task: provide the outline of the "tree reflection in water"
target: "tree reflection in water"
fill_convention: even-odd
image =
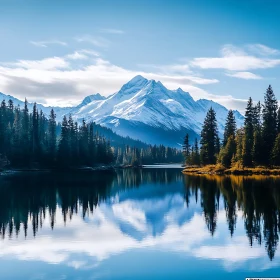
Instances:
[[[276,177],[254,176],[243,177],[235,176],[210,176],[205,175],[201,176],[184,176],[184,182],[187,193],[195,194],[199,187],[201,198],[201,206],[204,213],[207,226],[212,235],[214,234],[217,222],[217,213],[219,210],[219,198],[221,193],[226,214],[229,231],[231,236],[233,235],[235,230],[238,210],[242,210],[244,221],[244,225],[249,241],[250,247],[256,242],[261,245],[263,241],[269,257],[272,261],[276,250],[279,238],[278,235],[280,227],[279,219],[280,199],[280,190],[279,188],[280,178]]]
[[[243,217],[245,230],[251,247],[255,243],[264,245],[270,259],[273,259],[278,244],[280,225],[280,191],[279,187],[280,179],[276,177],[254,176],[247,177],[235,176],[216,176],[204,175],[198,176],[182,175],[180,171],[169,169],[145,169],[135,170],[128,169],[115,172],[104,171],[95,173],[53,174],[46,173],[22,174],[1,177],[0,184],[0,233],[2,238],[18,236],[21,230],[27,235],[28,227],[32,227],[33,235],[36,236],[38,229],[42,227],[46,215],[50,215],[50,228],[55,228],[56,211],[61,211],[65,223],[81,210],[83,218],[94,213],[94,209],[102,202],[120,192],[132,188],[138,188],[145,184],[160,184],[164,193],[164,186],[173,183],[183,185],[182,197],[185,196],[187,212],[191,200],[200,203],[207,227],[211,235],[216,235],[218,214],[220,208],[225,209],[226,217],[230,236],[234,236],[237,220],[237,213],[241,211]]]

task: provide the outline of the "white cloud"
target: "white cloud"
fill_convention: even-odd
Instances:
[[[112,207],[113,212],[115,216],[116,216],[120,219],[130,224],[136,228],[137,230],[142,231],[146,230],[146,218],[143,212],[136,208],[131,201],[121,202],[123,203],[114,204]]]
[[[267,55],[279,55],[280,53],[280,51],[261,44],[250,44],[249,46],[248,44],[248,49],[253,52],[257,54],[266,56]]]
[[[220,246],[203,246],[195,250],[195,256],[199,258],[211,259],[216,260],[223,260],[226,262],[234,263],[235,262],[242,262],[248,260],[248,259],[257,258],[261,257],[263,255],[263,251],[261,247],[255,248],[249,248],[248,250],[248,242],[246,239],[247,243],[235,244],[238,242],[232,242],[232,243]]]
[[[98,56],[99,54],[91,50],[80,50],[63,57],[56,57],[39,60],[22,60],[12,63],[4,63],[0,64],[0,91],[11,94],[18,98],[22,99],[26,97],[33,100],[39,99],[44,100],[46,105],[69,105],[77,103],[87,95],[97,92],[107,96],[119,90],[123,84],[127,82],[135,76],[139,74],[144,76],[149,79],[161,80],[166,86],[172,89],[176,89],[180,87],[185,90],[191,90],[191,93],[197,96],[205,97],[204,91],[196,87],[196,85],[201,85],[217,83],[218,79],[209,79],[190,74],[186,75],[184,64],[181,70],[180,65],[176,66],[172,65],[169,72],[163,73],[159,70],[151,72],[135,71],[123,68],[113,64]],[[79,59],[79,67],[72,63]],[[177,72],[174,74],[174,67]],[[180,69],[178,73],[177,69]]]
[[[76,51],[73,53],[69,54],[65,56],[66,59],[75,60],[81,60],[88,59],[88,58],[93,56],[94,57],[98,57],[100,56],[98,52],[92,50],[82,49],[83,50]]]
[[[52,58],[48,58],[40,60],[18,60],[17,62],[11,63],[5,63],[2,65],[7,66],[11,68],[8,68],[10,73],[12,73],[12,70],[22,69],[39,70],[37,71],[44,70],[50,70],[67,68],[69,67],[69,63],[63,58],[59,57],[50,57]]]
[[[188,74],[192,74],[194,73],[193,70],[191,70],[189,65],[185,63],[183,64],[174,64],[164,65],[146,64],[139,64],[137,65],[143,69],[153,69],[163,74],[184,74],[184,75]]]
[[[162,82],[168,89],[176,89],[180,87],[191,94],[196,101],[201,98],[210,99],[219,103],[228,108],[236,109],[243,113],[246,106],[247,100],[237,99],[230,95],[225,95],[221,96],[200,88],[200,85],[216,84],[220,81],[216,79],[206,78],[197,73],[193,72],[186,63],[165,65],[142,65],[141,68],[146,70],[139,71],[127,69],[113,64],[101,57],[99,53],[94,50],[88,49],[82,49],[61,57],[46,58],[41,60],[22,60],[10,63],[0,63],[0,91],[14,96],[20,99],[27,97],[30,101],[39,101],[45,105],[68,106],[76,105],[86,96],[98,92],[105,96],[107,96],[119,90],[122,85],[126,83],[135,76],[140,74],[148,79],[154,79]],[[244,73],[229,72],[228,75],[242,75],[244,79]],[[233,49],[227,48],[222,51],[230,53]]]
[[[249,80],[251,79],[255,80],[260,79],[262,79],[262,77],[253,73],[249,72],[237,72],[233,73],[226,73],[227,76],[243,79]]]
[[[104,28],[98,30],[102,33],[117,34],[122,34],[126,33],[122,30],[118,29]]]
[[[107,47],[110,43],[110,41],[102,37],[88,35],[84,35],[75,38],[76,41],[81,43],[84,42],[89,43],[95,46],[100,47]]]
[[[239,48],[235,47],[231,45],[227,45],[222,48],[221,53],[221,57],[207,57],[195,58],[190,62],[191,66],[200,68],[205,69],[224,69],[232,71],[244,71],[254,69],[261,69],[272,68],[276,66],[280,65],[280,59],[273,59],[269,58],[257,57],[253,55],[248,54],[243,50]]]
[[[74,60],[87,59],[88,57],[84,54],[80,52],[76,51],[74,53],[67,55],[67,58]]]
[[[48,45],[55,44],[63,46],[67,46],[67,43],[59,40],[48,40],[44,41],[31,41],[29,42],[35,46],[40,47],[47,47]]]

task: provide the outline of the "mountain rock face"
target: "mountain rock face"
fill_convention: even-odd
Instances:
[[[184,92],[180,87],[176,90],[169,90],[160,82],[153,80],[148,80],[141,76],[136,76],[126,84],[117,92],[106,98],[99,94],[91,95],[85,98],[82,103],[75,107],[67,107],[65,108],[53,107],[57,116],[57,120],[61,120],[63,115],[71,113],[74,119],[80,121],[84,118],[87,122],[94,121],[101,125],[112,129],[113,131],[122,136],[129,136],[147,143],[156,144],[162,144],[175,147],[180,147],[186,133],[189,133],[191,141],[194,141],[195,137],[199,137],[202,125],[207,112],[211,106],[216,112],[217,119],[220,133],[224,131],[224,126],[228,110],[223,106],[210,100],[203,99],[195,101],[188,92]],[[237,111],[233,111],[236,118],[237,126],[241,126],[245,118]],[[37,106],[42,109],[44,113],[48,114],[52,107]],[[16,99],[14,103],[22,106],[22,102]]]

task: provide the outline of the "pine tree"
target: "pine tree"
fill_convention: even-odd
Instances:
[[[195,162],[194,158],[195,154],[194,146],[191,146],[190,151],[189,157],[187,159],[187,164],[191,165],[195,165],[194,161]]]
[[[48,143],[47,133],[48,121],[44,114],[42,110],[41,109],[39,114],[38,115],[38,155],[40,159],[40,161],[45,162],[48,148],[47,149]]]
[[[56,157],[56,116],[53,109],[51,109],[48,125],[48,146],[49,160],[52,165],[55,161]]]
[[[69,152],[70,148],[69,137],[69,130],[68,121],[66,116],[64,116],[63,119],[61,126],[61,133],[58,148],[58,161],[60,166],[63,167],[68,167],[69,165],[69,160],[70,156]]]
[[[234,114],[232,110],[229,110],[226,121],[224,133],[223,146],[225,146],[230,136],[233,136],[233,138],[235,137],[236,129],[236,122]]]
[[[108,164],[112,163],[114,160],[114,156],[113,151],[111,146],[110,141],[106,141],[106,158],[105,163]],[[142,164],[141,161],[140,156],[140,152],[138,148],[137,147],[135,152],[138,163],[138,166]]]
[[[243,165],[243,140],[245,133],[244,128],[241,128],[237,130],[235,139],[236,147],[236,153],[234,158],[235,162],[236,164],[237,162],[239,166]]]
[[[93,166],[95,162],[96,152],[96,150],[94,138],[94,125],[91,121],[89,131],[89,157],[90,165]]]
[[[189,136],[187,133],[184,139],[183,148],[183,154],[185,158],[185,162],[187,162],[187,160],[190,155],[190,147],[189,140]]]
[[[202,164],[215,164],[216,160],[216,154],[219,148],[218,145],[219,141],[217,125],[216,114],[212,107],[211,107],[207,113],[203,126],[201,133],[201,142],[200,140],[201,146],[200,155]]]
[[[253,106],[253,125],[255,130],[261,128],[261,105],[260,100],[254,108]]]
[[[269,164],[271,154],[277,134],[277,115],[278,103],[272,88],[270,84],[266,92],[264,100],[263,113],[263,150],[262,148],[263,154],[263,160],[265,164]]]
[[[11,148],[12,149],[11,156],[11,160],[14,166],[20,166],[21,164],[21,130],[21,117],[20,110],[21,109],[17,108],[15,110],[15,115],[14,122],[12,128]]]
[[[31,136],[32,149],[33,159],[36,160],[38,159],[39,145],[39,118],[38,114],[37,107],[36,103],[34,103],[32,117],[32,138]]]
[[[196,165],[200,165],[200,156],[199,151],[198,142],[197,138],[195,138],[194,151],[193,150],[194,154],[193,159],[193,164]]]
[[[218,155],[220,151],[221,146],[220,139],[218,135],[218,133],[216,138],[215,145],[215,154]]]
[[[254,138],[254,110],[252,98],[250,97],[248,101],[245,113],[244,129],[245,135],[244,133],[243,144],[243,149],[242,153],[243,157],[243,162],[244,166],[252,166],[252,150]]]
[[[0,111],[0,154],[4,154],[5,152],[5,147],[6,125],[6,104],[4,99],[1,104]]]
[[[278,136],[276,138],[272,152],[271,159],[273,165],[280,166],[280,134],[278,134]]]
[[[5,154],[10,158],[12,151],[12,145],[11,141],[12,135],[12,129],[14,121],[14,107],[13,102],[10,98],[8,101],[8,105],[6,115],[6,124],[2,127],[6,126],[6,131],[4,139],[4,148],[6,152],[3,154]],[[0,118],[0,124],[1,122],[1,116]],[[1,127],[1,123],[0,126]],[[1,128],[0,129],[1,131]],[[1,135],[1,132],[0,133]]]
[[[232,162],[233,157],[236,153],[236,143],[233,135],[232,135],[227,139],[227,143],[226,146],[222,148],[220,153],[219,156],[219,162],[226,167],[230,167]]]
[[[82,121],[82,125],[79,130],[79,146],[80,160],[82,165],[88,165],[89,163],[89,156],[88,141],[89,137],[88,128],[86,123],[84,119]],[[100,159],[104,159],[103,158],[105,155],[105,148],[106,150],[105,144],[102,140],[99,147],[102,151],[101,152]]]
[[[277,113],[277,132],[279,135],[280,131],[280,108],[279,106]]]
[[[256,128],[254,134],[254,139],[252,151],[252,156],[253,162],[255,166],[260,165],[262,162],[262,149],[263,145],[262,138],[261,130],[260,128]]]
[[[30,142],[30,118],[29,113],[27,100],[25,98],[24,107],[24,108],[22,112],[22,116],[21,121],[22,121],[21,128],[21,134],[20,132],[21,138],[21,145],[22,147],[21,152],[22,156],[20,162],[21,165],[29,165],[31,157],[30,156],[31,151]]]
[[[68,120],[69,138],[69,161],[71,164],[71,166],[78,164],[78,160],[76,151],[77,147],[77,136],[76,134],[74,122],[71,114],[70,113]]]

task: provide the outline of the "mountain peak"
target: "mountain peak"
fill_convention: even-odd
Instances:
[[[84,98],[81,104],[84,105],[86,105],[93,101],[100,100],[102,100],[107,99],[103,96],[102,96],[98,93],[94,94],[88,96]]]
[[[126,92],[126,94],[129,94],[135,92],[140,89],[147,84],[148,80],[142,76],[141,75],[137,75],[129,81],[129,82],[122,86],[120,93]]]
[[[147,81],[147,79],[140,75],[137,75],[129,81],[128,84],[136,84],[141,83],[145,81]]]
[[[139,81],[147,80],[147,79],[140,75],[137,75],[128,82],[130,83],[135,83]]]
[[[174,91],[176,92],[181,95],[182,95],[186,98],[191,99],[193,102],[193,97],[191,96],[189,92],[184,91],[180,86],[177,90]]]

